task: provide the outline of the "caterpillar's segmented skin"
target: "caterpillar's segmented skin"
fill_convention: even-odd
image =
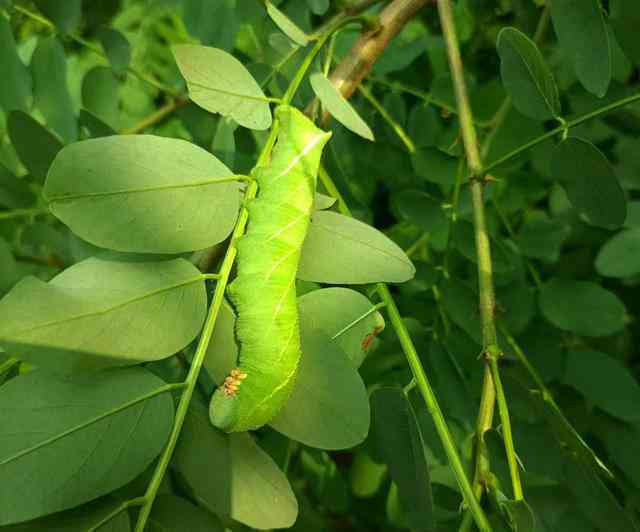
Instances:
[[[286,402],[292,390],[301,354],[295,284],[301,249],[307,232],[313,207],[317,174],[323,147],[332,135],[319,129],[296,108],[282,105],[275,110],[280,129],[269,166],[257,171],[258,197],[248,205],[249,219],[247,232],[238,242],[237,277],[229,287],[230,296],[238,315],[235,332],[240,343],[239,367],[233,370],[213,396],[210,407],[210,416],[214,425],[227,432],[255,429],[269,422]]]

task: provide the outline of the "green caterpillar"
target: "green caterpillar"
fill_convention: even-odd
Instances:
[[[319,129],[299,111],[289,105],[276,108],[279,130],[270,165],[256,172],[259,189],[258,197],[248,205],[249,221],[247,233],[237,243],[237,277],[229,287],[230,297],[238,313],[236,334],[240,344],[239,367],[233,370],[214,394],[210,406],[210,417],[213,424],[224,431],[231,432],[255,429],[270,421],[287,401],[292,390],[301,354],[295,283],[301,250],[308,228],[314,200],[316,181],[322,150],[332,134]]]

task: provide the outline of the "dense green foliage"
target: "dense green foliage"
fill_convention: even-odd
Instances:
[[[403,2],[367,2],[366,17],[349,10],[361,2],[341,0],[0,0],[0,531],[209,531],[289,528],[300,531],[443,531],[590,532],[640,529],[640,396],[636,317],[640,312],[640,137],[639,40],[640,7],[635,0],[463,0],[426,3],[389,44],[353,96],[346,100],[329,74],[349,53],[359,34],[378,35],[381,8]],[[276,360],[284,339],[271,336],[274,325],[295,333],[297,375],[284,397],[253,430],[228,434],[215,428],[221,386],[241,395],[244,376],[236,382],[240,341],[253,340],[251,360]],[[278,204],[315,198],[298,263],[284,264],[292,289],[286,314],[278,301],[263,299],[257,281],[240,303],[227,289],[246,265],[279,265],[291,255],[277,239],[258,263],[252,255],[271,229],[281,237],[299,218]],[[277,104],[295,105],[331,135],[319,167],[317,189],[295,197],[295,181],[261,200],[261,176],[303,176],[292,169],[308,162],[308,145],[281,134]],[[252,206],[272,200],[259,224],[268,231],[252,231]],[[258,384],[262,394],[279,385],[276,363]],[[256,328],[237,337],[236,321]],[[466,89],[454,56],[460,48]],[[451,3],[457,39],[446,19]],[[473,120],[464,111],[468,92]]]

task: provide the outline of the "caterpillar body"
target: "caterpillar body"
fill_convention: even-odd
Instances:
[[[297,109],[282,105],[275,110],[279,127],[277,139],[269,166],[257,170],[258,196],[247,205],[249,216],[247,232],[237,243],[237,278],[229,285],[229,296],[237,311],[236,335],[240,343],[239,365],[215,392],[210,405],[210,418],[214,425],[227,432],[255,429],[269,422],[286,402],[293,388],[301,354],[295,282],[301,250],[308,228],[314,200],[317,176],[322,150],[332,134],[319,129]]]

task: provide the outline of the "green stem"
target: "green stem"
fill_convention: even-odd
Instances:
[[[4,361],[5,362],[0,363],[0,376],[4,375],[4,374],[10,370],[16,365],[20,363],[20,360],[14,357],[11,357]]]
[[[378,283],[377,290],[385,306],[418,388],[433,419],[437,431],[465,500],[481,531],[493,531],[478,501],[474,495],[464,467],[447,424],[425,372],[412,340],[391,294],[385,283]],[[344,201],[333,181],[324,168],[320,166],[320,179],[328,193],[338,200],[339,211],[345,215],[352,217],[352,213]]]
[[[417,352],[393,298],[387,286],[381,283],[378,287],[378,291],[383,301],[386,305],[389,318],[395,330],[410,367],[417,386],[432,417],[440,439],[463,495],[464,499],[478,526],[481,531],[491,531],[492,529],[477,499],[474,495],[471,484],[468,480],[464,466],[460,458],[454,441],[427,377]]]
[[[144,497],[137,498],[131,499],[124,501],[99,521],[88,529],[87,532],[94,532],[98,530],[117,516],[124,511],[129,508],[137,506],[142,506],[145,501]]]
[[[502,354],[498,344],[494,316],[495,298],[489,236],[486,225],[483,195],[484,172],[464,76],[464,72],[450,0],[438,0],[438,9],[456,96],[460,125],[468,166],[471,173],[471,187],[478,271],[480,310],[482,326],[484,354],[489,358],[490,371],[485,373],[483,405],[486,409],[486,416],[481,412],[479,418],[485,425],[478,424],[477,444],[483,453],[483,434],[492,426],[493,397],[496,391],[491,389],[500,385],[497,361]],[[510,429],[510,418],[507,403],[502,392],[503,401],[497,401],[502,423],[509,428],[504,433],[505,447],[509,460],[517,461]],[[522,495],[522,487],[518,474],[512,474],[513,493]],[[477,483],[483,478],[474,478],[477,492]]]
[[[498,367],[498,360],[494,357],[490,355],[489,364],[492,378],[494,383],[499,412],[501,420],[503,436],[506,452],[514,493],[514,497],[516,501],[520,501],[524,499],[516,453],[513,438],[507,402],[502,383]]]
[[[397,123],[384,107],[373,95],[369,89],[362,85],[358,85],[358,89],[364,96],[380,114],[383,119],[391,128],[403,143],[411,155],[416,152],[416,147],[414,142],[404,130],[401,125]]]
[[[326,32],[319,36],[313,47],[302,62],[282,99],[283,103],[287,104],[291,102],[307,72],[317,55],[331,36],[337,31],[346,25],[356,22],[362,22],[366,23],[366,18],[362,16],[354,16],[339,20],[334,24],[328,28]]]
[[[3,220],[16,218],[34,216],[41,215],[49,213],[49,210],[45,208],[31,208],[27,209],[18,209],[7,211],[0,211],[0,220]]]
[[[178,404],[171,434],[145,493],[145,502],[140,510],[135,530],[137,532],[143,532],[155,498],[174,451],[197,383],[198,378],[224,297],[225,291],[237,252],[236,245],[237,240],[244,232],[248,218],[248,209],[243,208],[233,233],[230,245],[225,255],[219,274],[219,278],[208,314],[189,372],[185,381],[186,386]],[[257,191],[257,182],[254,181],[249,185],[245,194],[245,202],[254,198]]]
[[[502,165],[541,143],[554,137],[566,130],[577,126],[592,119],[608,113],[631,104],[640,100],[640,92],[621,99],[590,112],[586,114],[566,122],[566,125],[560,125],[546,133],[524,144],[503,156],[485,167],[485,172],[489,172],[497,167]]]

